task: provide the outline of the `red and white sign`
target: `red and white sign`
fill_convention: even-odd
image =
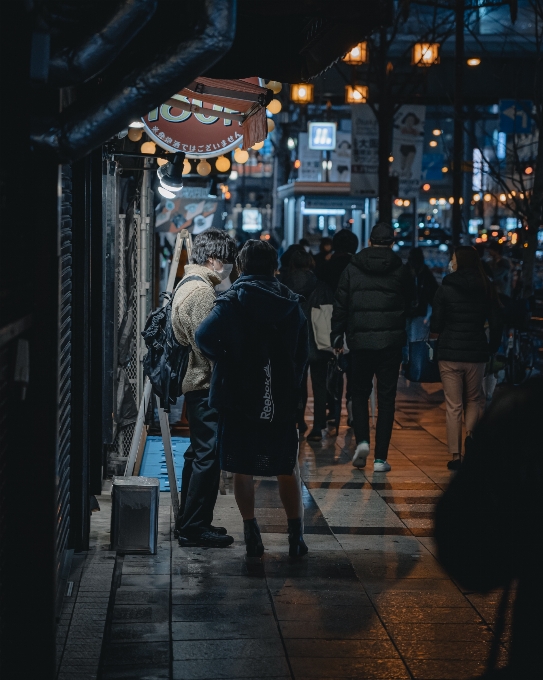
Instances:
[[[167,104],[157,107],[142,118],[147,135],[163,148],[171,152],[185,152],[188,158],[208,158],[217,157],[233,150],[242,143],[242,124],[233,120],[213,116],[213,109],[233,113],[238,112],[215,105],[208,104],[196,99],[188,99],[182,95],[181,100],[210,110],[208,115],[180,110]],[[260,85],[262,81],[258,78],[247,78],[248,82]]]

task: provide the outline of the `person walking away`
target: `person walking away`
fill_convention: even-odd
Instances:
[[[414,279],[414,299],[410,308],[407,313],[407,343],[404,355],[404,362],[408,361],[408,355],[409,343],[426,340],[429,334],[429,322],[431,314],[430,310],[434,296],[438,288],[438,284],[433,274],[425,262],[423,251],[419,246],[410,250],[407,263]]]
[[[244,534],[248,558],[260,558],[264,550],[259,528],[254,513],[255,496],[253,476],[277,476],[280,496],[288,521],[289,556],[298,558],[308,552],[303,536],[301,485],[297,463],[298,441],[296,418],[301,383],[308,354],[308,338],[307,321],[299,303],[299,297],[275,279],[274,274],[277,268],[277,253],[270,244],[259,240],[248,240],[239,253],[238,265],[241,275],[228,291],[218,298],[212,312],[202,323],[196,334],[196,342],[201,352],[214,362],[209,404],[219,411],[217,445],[223,469],[233,473],[235,498],[244,522]]]
[[[326,380],[328,363],[332,355],[330,351],[318,348],[314,330],[312,315],[312,309],[320,309],[319,320],[328,321],[327,340],[329,342],[330,328],[330,315],[326,316],[328,310],[333,304],[333,293],[327,284],[322,281],[318,281],[314,273],[310,270],[311,264],[311,257],[308,253],[297,251],[292,254],[289,271],[285,275],[282,281],[291,291],[300,296],[300,304],[308,322],[309,344],[309,359],[302,382],[302,405],[301,412],[298,417],[298,425],[301,435],[308,429],[305,420],[305,413],[308,395],[307,386],[308,371],[311,379],[314,399],[314,417],[313,426],[306,440],[317,442],[322,440],[322,434],[326,427],[326,416],[327,394]]]
[[[339,281],[344,270],[351,261],[358,248],[359,243],[358,238],[355,234],[346,229],[342,229],[335,234],[332,240],[333,250],[333,254],[323,267],[321,277],[330,287],[335,294]]]
[[[438,337],[437,353],[446,406],[446,423],[449,454],[453,457],[446,466],[451,470],[459,469],[462,456],[462,414],[464,410],[466,435],[470,437],[484,409],[483,379],[489,356],[499,349],[502,328],[498,303],[492,284],[484,272],[480,258],[475,248],[471,246],[461,246],[456,248],[449,267],[451,273],[444,278],[443,283],[435,295],[430,327],[433,336]],[[488,341],[485,327],[488,321]]]
[[[361,468],[365,467],[369,452],[370,434],[368,400],[373,388],[373,377],[377,377],[378,416],[376,428],[374,472],[388,472],[391,468],[387,459],[395,412],[395,400],[403,347],[406,341],[406,312],[412,303],[414,282],[408,268],[392,250],[394,239],[394,230],[388,223],[380,222],[373,227],[370,238],[370,246],[357,254],[344,270],[336,291],[332,319],[331,344],[337,351],[341,351],[345,333],[351,357],[351,386],[355,438],[357,444],[352,465]]]
[[[212,362],[201,353],[195,343],[195,333],[200,324],[212,310],[216,297],[214,288],[231,274],[237,251],[235,243],[224,231],[209,229],[195,237],[190,264],[185,267],[184,283],[176,292],[172,306],[172,323],[175,336],[180,343],[191,347],[187,371],[182,387],[186,402],[191,444],[185,455],[182,477],[180,510],[176,523],[180,546],[226,547],[233,542],[233,538],[227,535],[226,529],[212,526],[213,512],[220,482],[220,463],[216,448],[217,411],[209,404],[209,393],[212,369]]]
[[[315,273],[318,279],[322,279],[324,270],[327,262],[332,258],[332,239],[328,237],[323,237],[320,242],[319,247],[319,252],[314,256],[315,266]]]

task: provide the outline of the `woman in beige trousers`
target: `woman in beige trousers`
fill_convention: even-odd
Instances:
[[[462,456],[462,413],[464,413],[466,436],[470,436],[484,409],[483,383],[485,367],[491,353],[496,352],[500,343],[502,327],[496,294],[484,271],[477,250],[469,245],[456,248],[449,266],[450,274],[445,277],[441,286],[434,297],[430,330],[433,337],[438,337],[437,352],[446,405],[446,418],[448,446],[451,459],[447,465],[450,470],[456,470],[460,467]],[[485,328],[488,322],[489,341]]]

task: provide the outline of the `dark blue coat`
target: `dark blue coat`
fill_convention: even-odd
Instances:
[[[210,405],[221,411],[227,409],[240,412],[249,419],[264,422],[294,421],[296,415],[301,383],[308,356],[308,325],[297,296],[272,276],[240,276],[229,290],[217,298],[214,309],[202,323],[195,335],[196,343],[203,354],[215,361],[210,390]]]

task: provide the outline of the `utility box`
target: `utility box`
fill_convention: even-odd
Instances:
[[[113,478],[112,487],[111,542],[111,550],[125,553],[156,554],[157,550],[159,499],[160,482],[157,478],[133,476],[125,477],[118,476]]]

